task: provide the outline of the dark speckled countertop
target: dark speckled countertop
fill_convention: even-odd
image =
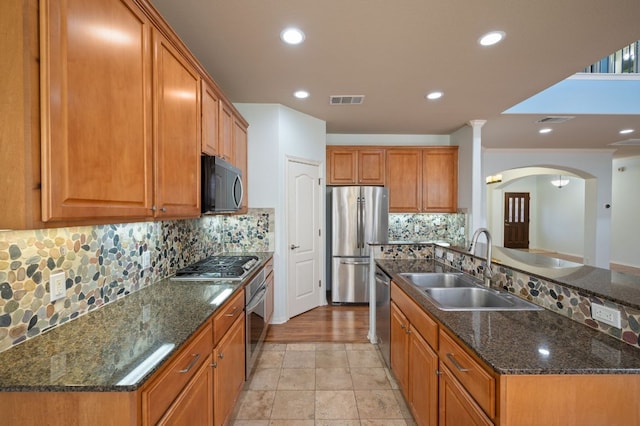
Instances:
[[[376,263],[409,295],[429,313],[447,328],[499,374],[640,374],[640,350],[576,322],[548,310],[511,312],[503,311],[486,312],[481,311],[467,312],[442,311],[435,307],[423,293],[396,274],[403,272],[431,272],[438,266],[444,266],[431,260],[412,259],[408,260],[387,260],[377,259]]]
[[[198,330],[225,301],[241,290],[254,274],[242,281],[173,281],[165,279],[41,335],[0,353],[0,391],[76,391],[80,392],[97,391],[131,391],[138,388]],[[157,365],[133,385],[117,385],[119,381],[150,355],[164,344],[173,345]],[[259,266],[253,271],[257,271],[272,257],[272,253],[246,253],[259,257]],[[212,304],[213,300],[227,290],[228,295],[216,304]]]

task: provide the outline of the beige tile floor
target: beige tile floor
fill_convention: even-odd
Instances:
[[[410,413],[394,379],[386,368],[376,347],[367,343],[296,343],[284,344],[266,343],[252,376],[247,382],[233,413],[232,426],[288,426],[334,426],[353,426],[358,425],[377,426],[416,425]]]

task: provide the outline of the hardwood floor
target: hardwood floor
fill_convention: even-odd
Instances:
[[[367,338],[369,323],[369,307],[361,305],[349,305],[335,306],[330,305],[319,307],[290,319],[287,323],[270,325],[265,342],[280,343],[323,342],[348,343],[368,342]]]

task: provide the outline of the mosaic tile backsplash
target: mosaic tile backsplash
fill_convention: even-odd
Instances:
[[[389,214],[389,240],[412,241],[445,241],[455,245],[464,245],[465,239],[466,215],[461,213],[455,214]]]
[[[176,269],[222,251],[235,252],[250,251],[255,252],[274,251],[274,209],[251,209],[247,215],[231,216],[207,216],[200,219],[62,228],[56,229],[0,232],[0,351],[127,295],[175,273]],[[66,297],[50,303],[49,280],[51,274],[64,270],[66,277]],[[142,257],[145,252],[150,254],[150,268],[142,269]]]

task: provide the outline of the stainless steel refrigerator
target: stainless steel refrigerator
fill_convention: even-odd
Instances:
[[[349,186],[347,187],[328,187],[329,212],[331,232],[330,257],[331,257],[330,268],[332,303],[369,303],[369,259],[370,249],[369,242],[388,242],[388,192],[386,188],[373,186]]]

